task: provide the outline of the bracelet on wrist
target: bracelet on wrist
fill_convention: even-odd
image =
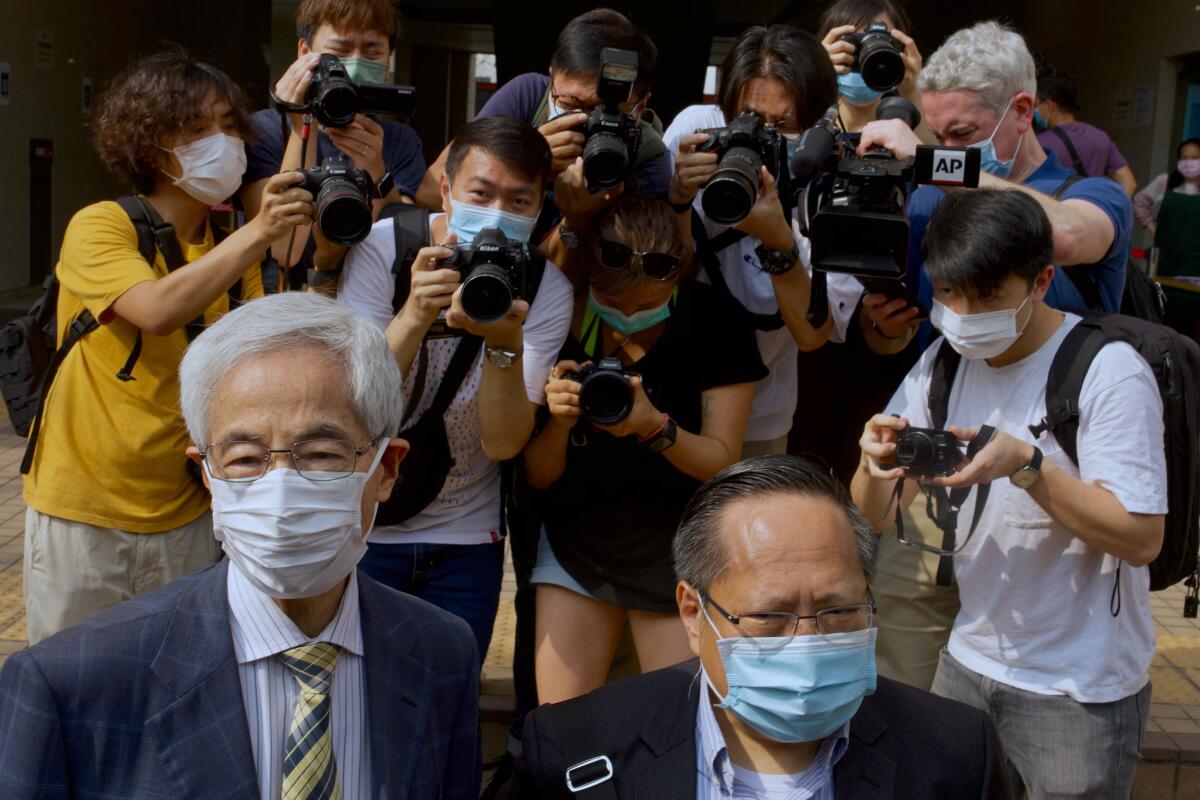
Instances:
[[[669,415],[664,412],[661,415],[660,423],[656,429],[649,434],[644,436],[640,435],[637,437],[638,443],[644,444],[652,439],[662,432],[667,426],[669,419]]]

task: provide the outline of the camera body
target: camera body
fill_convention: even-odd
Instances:
[[[893,467],[904,467],[909,476],[945,477],[953,474],[968,460],[962,443],[950,431],[913,427],[907,427],[898,433]]]
[[[415,87],[390,84],[355,83],[350,78],[339,57],[327,53],[321,55],[305,96],[303,111],[310,113],[325,127],[337,128],[349,125],[357,113],[372,113],[408,117],[412,115],[415,107]]]
[[[641,143],[640,126],[634,115],[622,111],[619,106],[630,98],[638,73],[638,57],[635,51],[602,47],[597,92],[602,104],[591,111],[585,122],[573,130],[586,136],[582,155],[585,184],[590,192],[608,191],[622,184],[635,160]]]
[[[745,111],[725,127],[696,131],[708,135],[708,140],[697,145],[696,152],[715,152],[719,157],[717,169],[705,185],[701,203],[706,216],[718,224],[733,225],[744,220],[757,200],[761,186],[760,170],[764,165],[776,180],[780,193],[788,192],[787,157],[786,141],[773,125],[766,124],[754,111]]]
[[[338,153],[324,159],[319,167],[298,170],[305,178],[297,187],[312,192],[316,222],[321,232],[330,242],[343,246],[353,245],[366,238],[374,221],[371,202],[376,194],[376,186],[366,171],[356,169],[348,156]]]
[[[901,54],[904,48],[891,34],[886,24],[881,21],[873,21],[862,31],[844,35],[838,41],[848,41],[856,47],[851,71],[860,73],[867,86],[881,92],[892,90],[901,84],[905,75],[905,67]]]
[[[569,377],[581,383],[579,401],[582,415],[591,422],[598,425],[613,425],[625,420],[631,412],[634,404],[634,390],[629,378],[635,374],[626,371],[618,358],[602,358],[598,363],[587,365],[577,372],[571,373]]]
[[[443,266],[458,269],[462,283],[461,300],[464,311],[473,319],[481,323],[491,323],[503,319],[510,312],[514,299],[525,299],[528,291],[527,276],[532,254],[527,243],[507,238],[499,228],[483,228],[471,244],[459,246]]]

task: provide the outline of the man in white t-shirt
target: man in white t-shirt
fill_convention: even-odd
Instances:
[[[674,175],[667,197],[679,214],[698,215],[719,265],[714,270],[704,266],[704,243],[697,243],[697,275],[706,282],[723,284],[751,315],[763,361],[771,371],[757,386],[742,452],[743,457],[785,452],[799,391],[797,351],[817,349],[830,339],[842,342],[863,290],[858,281],[848,275],[828,274],[827,288],[829,313],[822,325],[814,326],[806,319],[811,291],[809,244],[786,213],[770,173],[763,169],[761,194],[747,219],[731,227],[747,235],[719,249],[715,248],[729,227],[707,219],[701,204],[702,188],[718,167],[717,153],[694,151],[708,136],[695,131],[723,127],[744,111],[752,111],[789,139],[789,150],[837,98],[835,74],[823,47],[809,34],[789,26],[755,27],[740,34],[722,65],[717,105],[693,105],[682,110],[664,133],[663,140],[674,159]],[[904,331],[881,319],[882,329],[896,336]]]
[[[498,228],[510,239],[527,242],[544,198],[552,155],[543,137],[524,122],[499,116],[469,123],[451,144],[442,181],[443,213],[430,216],[427,241],[437,244],[419,249],[411,266],[411,290],[396,314],[396,239],[392,219],[381,220],[347,256],[337,299],[386,328],[390,345],[405,376],[404,392],[411,409],[403,428],[411,428],[432,406],[462,338],[430,335],[431,327],[460,328],[484,341],[443,414],[452,465],[437,498],[413,515],[396,521],[385,503],[360,567],[380,582],[424,599],[463,618],[473,627],[482,659],[487,652],[499,599],[503,565],[499,462],[518,455],[532,431],[535,409],[543,403],[546,380],[569,329],[573,290],[556,266],[546,262],[534,297],[515,301],[506,319],[486,324],[473,320],[462,308],[459,271],[442,264],[457,246],[468,245],[483,228]]]
[[[1100,350],[1087,373],[1079,399],[1078,467],[1049,432],[1036,437],[1029,429],[1044,417],[1048,372],[1057,349],[1079,318],[1044,303],[1054,273],[1052,228],[1046,214],[1032,198],[1014,191],[980,190],[949,195],[931,219],[925,238],[927,275],[934,288],[932,320],[963,359],[950,389],[947,426],[960,440],[969,440],[982,425],[997,431],[991,441],[954,475],[931,482],[946,489],[991,485],[975,531],[968,536],[979,490],[974,488],[958,514],[957,551],[952,561],[962,603],[933,683],[933,691],[989,711],[995,722],[1015,780],[1034,797],[1128,797],[1149,709],[1149,665],[1156,646],[1148,598],[1149,563],[1161,549],[1167,501],[1161,396],[1149,367],[1130,345],[1112,342]],[[863,458],[852,483],[852,495],[880,532],[890,527],[890,499],[903,470],[892,467],[898,433],[908,427],[931,427],[929,390],[939,339],[910,372],[884,413],[867,422],[861,442]],[[909,479],[899,502],[907,509],[918,490],[918,480]]]

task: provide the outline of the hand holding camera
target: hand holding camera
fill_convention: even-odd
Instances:
[[[342,128],[331,128],[326,131],[333,144],[343,153],[350,157],[355,167],[368,175],[373,185],[378,184],[387,170],[383,160],[383,150],[384,132],[382,127],[369,117],[359,113],[350,124]]]
[[[347,156],[338,154],[327,157],[319,167],[297,170],[291,174],[303,176],[297,186],[310,192],[314,199],[314,218],[321,233],[330,243],[341,246],[350,246],[366,238],[374,221],[371,201],[376,195],[375,184],[367,173],[356,168]]]
[[[780,183],[779,190],[787,191],[788,168],[786,142],[775,126],[767,124],[754,112],[746,110],[725,127],[697,131],[709,137],[695,145],[696,151],[717,153],[719,157],[718,165],[705,185],[701,203],[706,216],[716,223],[735,226],[747,218],[763,191],[763,169],[773,177],[771,194],[779,194],[774,183]]]
[[[582,365],[572,360],[564,360],[557,363],[551,370],[545,389],[547,405],[551,415],[550,423],[562,425],[567,428],[572,428],[581,414],[579,395],[582,386],[578,379],[578,373],[590,366],[592,362],[586,362]]]
[[[262,197],[260,211],[253,219],[250,224],[261,227],[265,243],[272,243],[282,238],[296,226],[312,222],[314,211],[313,197],[301,184],[303,178],[299,172],[285,172],[272,176],[267,182]]]
[[[696,149],[699,145],[707,142],[710,138],[707,133],[697,132],[685,136],[681,139],[675,158],[675,169],[668,193],[668,200],[675,205],[690,202],[716,171],[718,163],[718,153]]]
[[[454,294],[460,286],[460,278],[458,269],[444,267],[442,263],[453,255],[456,238],[451,232],[440,245],[421,248],[417,253],[412,266],[410,293],[400,313],[419,329],[427,330],[437,318],[440,312],[450,306]]]
[[[981,428],[962,428],[951,425],[947,433],[957,438],[958,442],[967,443],[966,459],[953,474],[931,478],[931,484],[952,489],[987,484],[997,479],[1010,477],[1034,458],[1035,446],[996,429],[989,438],[981,435]]]
[[[554,187],[554,200],[568,228],[573,231],[585,231],[589,229],[594,218],[621,195],[625,189],[623,183],[606,192],[594,193],[587,188],[582,157],[556,176]]]
[[[764,164],[760,169],[759,179],[761,184],[759,194],[745,218],[732,227],[760,240],[769,249],[779,251],[789,251],[795,244],[791,227],[785,214],[774,177]]]
[[[562,115],[545,123],[538,129],[545,139],[551,150],[552,160],[551,173],[555,177],[570,167],[582,154],[585,141],[585,136],[581,129],[587,119],[587,115],[581,111]]]

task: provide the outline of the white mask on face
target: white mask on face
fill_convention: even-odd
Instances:
[[[365,485],[382,460],[389,439],[382,438],[369,470],[329,481],[312,481],[291,468],[273,468],[253,482],[230,482],[213,477],[206,461],[203,466],[210,479],[214,535],[228,556],[245,577],[264,594],[277,599],[310,597],[326,592],[351,573],[366,550],[366,538],[375,518],[363,522],[361,515],[362,496]]]
[[[178,186],[199,202],[209,205],[216,205],[226,200],[239,188],[247,163],[243,140],[223,133],[217,133],[169,150],[178,158],[182,174],[177,177],[163,171]]]
[[[1031,300],[1029,295],[1018,308],[964,315],[957,314],[935,298],[930,319],[932,324],[939,329],[946,340],[959,354],[968,359],[986,359],[998,356],[1011,347],[1022,334],[1032,318],[1032,313],[1018,330],[1016,321],[1019,311]]]

